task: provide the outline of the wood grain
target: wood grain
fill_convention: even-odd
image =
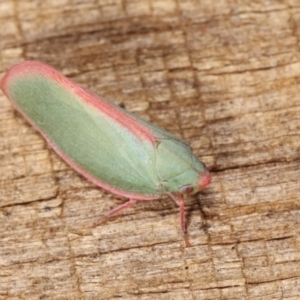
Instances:
[[[158,201],[142,202],[101,226],[93,228],[91,223],[104,212],[126,200],[101,190],[74,172],[48,147],[43,139],[14,111],[4,95],[0,96],[0,299],[198,299],[203,300],[246,299],[263,300],[300,299],[300,87],[300,53],[299,49],[300,21],[300,2],[296,0],[221,1],[171,0],[115,0],[81,1],[1,0],[0,5],[0,77],[13,64],[26,60],[38,60],[49,64],[82,85],[168,130],[189,142],[196,153],[211,169],[213,181],[207,189],[186,201],[191,248],[186,248],[180,235],[178,209],[171,199],[165,198]]]

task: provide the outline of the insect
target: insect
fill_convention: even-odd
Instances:
[[[15,107],[42,135],[63,160],[77,171],[95,184],[110,192],[129,198],[127,202],[114,208],[94,223],[96,225],[115,215],[124,209],[130,207],[140,200],[151,200],[160,198],[163,194],[168,194],[178,205],[180,209],[180,220],[181,228],[186,245],[190,245],[188,240],[185,221],[184,202],[186,195],[193,194],[203,189],[210,183],[211,177],[205,166],[192,152],[189,146],[170,133],[159,127],[138,117],[133,114],[106,100],[101,99],[91,92],[79,86],[48,65],[34,61],[27,61],[14,66],[2,77],[1,88],[5,95],[11,100]]]

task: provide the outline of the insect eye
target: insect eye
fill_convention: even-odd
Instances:
[[[184,186],[180,188],[180,193],[185,194],[189,194],[193,192],[194,190],[193,186],[187,185],[188,186]]]

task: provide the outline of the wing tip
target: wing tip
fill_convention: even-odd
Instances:
[[[45,64],[42,63],[37,61],[25,61],[14,65],[5,73],[0,82],[0,87],[4,94],[7,94],[7,89],[9,82],[13,80],[16,76],[29,72],[34,69],[38,67],[39,68],[44,68]]]

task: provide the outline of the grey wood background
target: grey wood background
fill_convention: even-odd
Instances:
[[[0,95],[0,299],[189,299],[214,300],[253,299],[257,300],[280,299],[297,300],[300,296],[300,78],[300,0],[259,0],[255,1],[227,0],[206,1],[186,0],[96,0],[92,1],[66,0],[0,0],[0,77],[13,64],[26,60],[38,60],[49,64],[82,85],[168,130],[187,141],[211,170],[213,181],[207,189],[186,201],[191,247],[185,248],[179,231],[178,208],[169,197],[156,201],[142,202],[101,226],[93,228],[91,223],[104,212],[126,200],[96,187],[67,166],[46,144],[44,140],[14,111],[4,95]]]

